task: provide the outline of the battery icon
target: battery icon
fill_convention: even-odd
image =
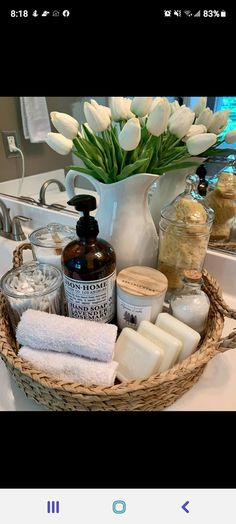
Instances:
[[[222,18],[223,17],[226,17],[226,11],[222,10],[220,14]]]

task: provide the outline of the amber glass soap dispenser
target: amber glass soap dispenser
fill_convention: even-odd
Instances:
[[[113,247],[107,242],[101,238],[97,238],[99,231],[98,222],[94,217],[89,215],[90,212],[96,209],[96,201],[95,197],[88,195],[77,195],[70,200],[68,204],[74,206],[76,210],[82,212],[83,216],[78,220],[76,227],[78,238],[70,242],[64,249],[62,253],[62,265],[65,293],[68,309],[69,316],[77,318],[102,322],[111,322],[115,316],[115,306],[116,302],[115,291],[116,269],[116,257]]]

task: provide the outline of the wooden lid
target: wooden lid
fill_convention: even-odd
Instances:
[[[202,277],[202,273],[198,271],[194,270],[185,270],[183,273],[184,277],[191,281],[197,281],[201,279]]]
[[[155,269],[143,266],[133,266],[124,269],[120,271],[117,277],[117,285],[124,291],[133,295],[142,296],[157,296],[162,294],[166,292],[168,285],[168,281],[165,275],[159,271]]]

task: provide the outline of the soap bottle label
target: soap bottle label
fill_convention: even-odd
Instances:
[[[150,321],[152,307],[143,305],[138,306],[129,304],[123,300],[118,296],[117,299],[117,320],[119,328],[122,329],[126,327],[129,327],[135,330],[137,329],[139,325],[142,320],[146,320]]]
[[[109,322],[115,317],[115,291],[116,271],[115,271],[107,277],[103,279],[88,281],[75,280],[65,275],[63,276],[65,292],[68,306],[68,313],[70,317],[101,322]]]

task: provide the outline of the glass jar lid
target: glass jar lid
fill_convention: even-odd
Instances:
[[[31,298],[34,296],[42,296],[54,291],[61,285],[63,280],[62,273],[59,269],[51,265],[37,262],[31,262],[24,264],[18,268],[10,270],[1,278],[1,286],[5,295],[15,298]]]
[[[186,187],[185,191],[175,198],[169,205],[162,209],[161,217],[180,227],[188,227],[194,226],[195,231],[197,225],[210,224],[214,221],[214,212],[205,202],[198,192],[199,178],[197,175],[191,175],[186,178]]]
[[[76,235],[76,229],[72,227],[63,225],[58,223],[49,223],[46,227],[40,228],[34,231],[29,235],[29,239],[32,244],[36,246],[44,247],[49,248],[60,248],[68,244],[69,241],[74,239]]]

